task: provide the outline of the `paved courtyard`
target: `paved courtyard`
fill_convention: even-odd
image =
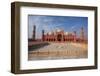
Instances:
[[[73,43],[50,43],[50,44],[41,48],[35,49],[31,51],[28,52],[28,60],[44,60],[47,59],[45,60],[52,59],[70,59],[83,58],[87,58],[88,55],[87,44]]]

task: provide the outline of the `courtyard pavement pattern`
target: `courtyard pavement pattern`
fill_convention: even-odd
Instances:
[[[36,49],[32,51],[28,51],[28,60],[46,60],[61,59],[72,59],[87,58],[88,56],[88,51],[87,46],[88,48],[87,44],[79,43],[50,43],[50,44],[41,48]]]

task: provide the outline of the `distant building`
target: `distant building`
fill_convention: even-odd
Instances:
[[[76,31],[72,32],[65,32],[64,30],[58,29],[54,31],[48,32],[47,32],[44,30],[42,30],[42,40],[41,38],[42,41],[53,42],[87,42],[87,40],[84,34],[84,30],[83,26],[80,30],[80,37],[77,36]],[[35,40],[35,36],[36,32],[35,32],[36,30],[36,26],[32,27],[34,28],[33,31],[33,40]]]

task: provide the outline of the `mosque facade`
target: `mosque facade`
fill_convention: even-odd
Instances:
[[[71,32],[67,32],[63,30],[59,29],[54,30],[56,31],[47,32],[44,30],[40,31],[42,32],[42,40],[41,38],[42,41],[51,42],[87,42],[87,40],[85,36],[84,28],[83,27],[79,29],[81,30],[78,32],[80,32],[80,36],[78,36],[76,31]],[[34,41],[35,39],[36,31],[35,33],[36,29],[36,26],[33,26],[33,37]]]

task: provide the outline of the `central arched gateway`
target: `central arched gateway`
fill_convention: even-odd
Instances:
[[[57,41],[61,41],[62,40],[62,36],[63,35],[59,34],[57,36]]]

